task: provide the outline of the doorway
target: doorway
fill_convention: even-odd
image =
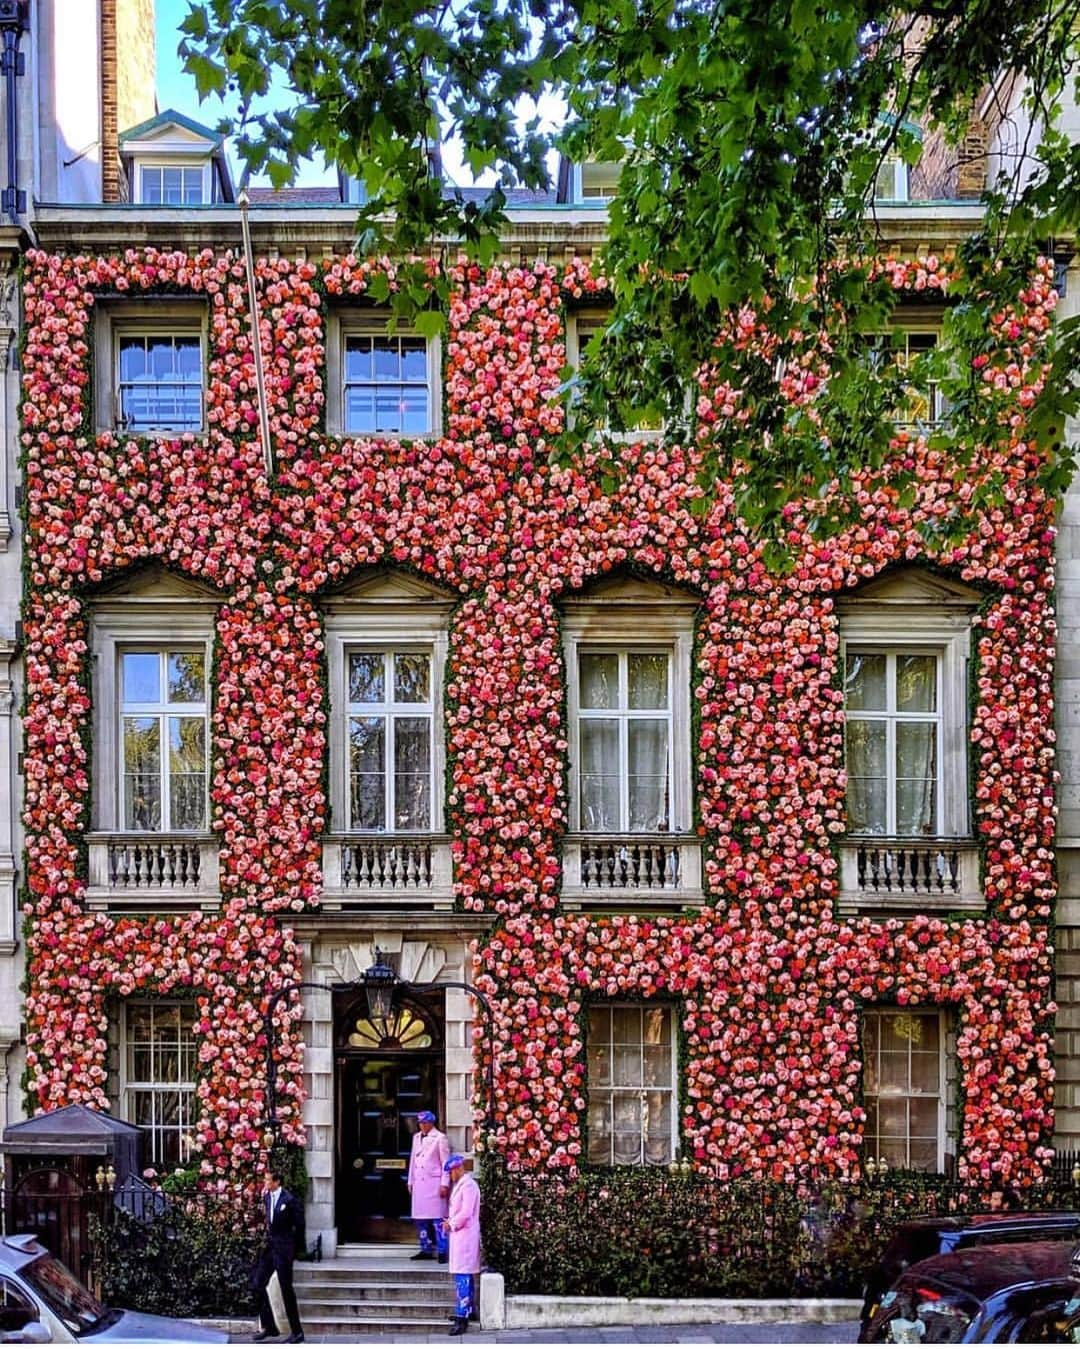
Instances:
[[[400,998],[386,1019],[373,1022],[368,1015],[366,996],[354,992],[335,996],[336,1058],[336,1219],[339,1242],[406,1242],[414,1238],[406,1176],[418,1110],[430,1109],[443,1119],[444,1048],[442,996]]]

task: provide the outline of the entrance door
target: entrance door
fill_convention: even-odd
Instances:
[[[336,1219],[340,1241],[409,1241],[414,1235],[406,1177],[417,1112],[428,1108],[440,1114],[444,1058],[434,1010],[417,1002],[397,1007],[385,1024],[375,1025],[367,1018],[366,1005],[351,1008],[344,1018],[348,1035],[340,1036],[337,1054],[337,1152]]]

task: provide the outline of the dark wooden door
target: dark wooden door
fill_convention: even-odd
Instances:
[[[340,1241],[406,1241],[415,1235],[409,1216],[410,1202],[406,1181],[412,1139],[417,1129],[416,1115],[419,1110],[437,1108],[441,1084],[442,1054],[438,1051],[410,1051],[406,1053],[376,1052],[338,1054],[338,1150],[336,1218]]]

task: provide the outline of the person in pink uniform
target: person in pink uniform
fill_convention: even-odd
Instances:
[[[466,1172],[463,1156],[454,1153],[444,1165],[453,1185],[445,1227],[449,1234],[449,1270],[455,1281],[456,1301],[452,1327],[448,1334],[455,1336],[465,1334],[476,1305],[476,1277],[480,1270],[480,1189],[473,1175]]]
[[[418,1132],[413,1136],[407,1179],[408,1188],[411,1198],[411,1216],[417,1230],[420,1249],[411,1259],[420,1260],[437,1258],[441,1264],[447,1261],[447,1244],[442,1225],[448,1213],[449,1185],[444,1170],[450,1151],[447,1136],[435,1127],[436,1117],[431,1111],[425,1110],[417,1113]]]

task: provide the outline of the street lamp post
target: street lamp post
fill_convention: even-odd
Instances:
[[[273,1019],[279,1004],[293,993],[307,988],[325,992],[363,990],[367,996],[369,1019],[374,1022],[386,1020],[391,1014],[395,992],[399,989],[419,993],[424,993],[451,988],[460,989],[473,998],[484,1011],[490,1050],[486,1067],[486,1099],[484,1124],[485,1132],[491,1132],[494,1103],[494,1027],[490,1003],[485,994],[473,985],[463,981],[448,980],[417,983],[403,979],[385,960],[382,952],[376,947],[374,962],[359,980],[332,986],[306,981],[297,981],[281,986],[270,995],[264,1016],[267,1126],[276,1139],[278,1129],[277,1110],[277,1067],[274,1055],[276,1038]]]

